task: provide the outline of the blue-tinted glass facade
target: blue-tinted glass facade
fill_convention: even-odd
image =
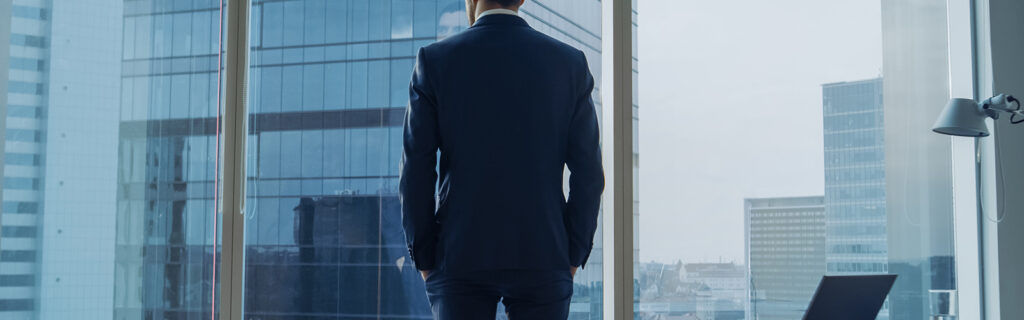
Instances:
[[[886,200],[883,79],[877,79],[823,85],[823,106],[825,174],[826,270],[828,274],[888,274],[888,243]],[[879,319],[888,319],[888,308],[879,314]]]
[[[219,183],[218,158],[224,159],[217,151],[218,69],[219,28],[221,13],[219,0],[177,1],[132,0],[123,2],[119,123],[118,127],[117,220],[113,314],[114,319],[192,319],[209,318],[217,301],[215,293],[219,279],[213,274],[220,266],[215,263],[221,223],[215,220],[215,184]]]
[[[247,194],[245,242],[245,317],[256,319],[429,319],[430,314],[422,281],[407,255],[397,194],[402,125],[416,50],[468,27],[462,0],[252,0],[250,16],[249,134],[247,148]],[[132,164],[119,175],[123,213],[118,260],[118,277],[132,279],[134,287],[118,287],[117,314],[122,317],[191,318],[210,316],[214,246],[213,200],[217,164],[216,143],[218,12],[217,1],[125,1],[120,156]],[[530,1],[521,14],[536,29],[585,50],[596,77],[600,77],[600,1]],[[578,275],[572,311],[572,319],[600,319],[601,315],[601,255],[598,247],[590,264]],[[149,226],[139,231],[128,231],[132,224]]]

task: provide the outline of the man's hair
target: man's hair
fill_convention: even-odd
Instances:
[[[508,7],[519,3],[519,0],[488,0],[500,5],[504,7]]]

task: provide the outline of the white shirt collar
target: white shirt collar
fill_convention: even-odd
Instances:
[[[493,9],[487,10],[481,13],[477,16],[476,20],[478,21],[485,16],[493,14],[502,14],[518,16],[517,12],[512,10],[501,8],[497,8],[499,9]]]

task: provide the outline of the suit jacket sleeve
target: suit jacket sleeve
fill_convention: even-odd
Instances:
[[[582,89],[574,108],[569,130],[568,152],[566,163],[570,171],[570,188],[564,220],[569,238],[569,253],[570,263],[574,266],[583,266],[588,259],[593,247],[593,241],[597,226],[597,221],[604,184],[604,177],[600,146],[600,133],[594,104],[591,96],[594,86],[594,80],[589,70],[584,54],[580,52],[583,61],[584,75],[580,85]]]
[[[400,191],[403,225],[410,256],[418,270],[433,270],[438,236],[438,227],[435,215],[436,210],[435,195],[436,183],[438,175],[436,170],[437,156],[440,141],[438,129],[437,102],[429,82],[426,64],[425,50],[420,48],[410,87],[410,100],[406,113],[404,125],[404,149],[400,182]]]

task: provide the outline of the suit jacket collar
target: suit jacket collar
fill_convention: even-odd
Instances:
[[[528,23],[522,18],[518,16],[503,14],[491,14],[480,18],[475,22],[471,28],[486,26],[501,26],[505,25],[514,26],[524,26],[529,27]]]

